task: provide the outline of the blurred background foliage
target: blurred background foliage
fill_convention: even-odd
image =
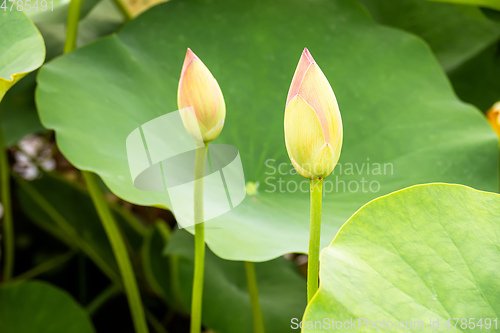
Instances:
[[[57,149],[53,132],[44,130],[37,113],[34,99],[37,73],[31,73],[11,89],[0,104],[1,123],[4,129],[14,172],[16,251],[15,281],[25,281],[35,278],[46,282],[31,282],[13,287],[0,287],[0,302],[10,302],[12,308],[0,307],[0,321],[19,313],[37,313],[41,310],[35,306],[41,299],[51,301],[67,321],[58,321],[50,332],[64,331],[70,333],[97,332],[132,332],[132,325],[111,247],[79,173]],[[429,46],[459,98],[485,113],[500,97],[500,16],[493,2],[444,3],[419,0],[353,0],[379,24],[398,29],[419,37]],[[193,238],[188,232],[175,230],[175,219],[170,212],[154,208],[135,206],[120,199],[108,191],[107,198],[122,231],[139,281],[150,324],[156,332],[186,332],[189,324],[189,306],[193,256],[192,247]],[[242,263],[222,260],[209,251],[207,259],[207,275],[203,322],[209,331],[225,333],[251,332],[251,313]],[[257,264],[260,295],[268,332],[290,332],[289,318],[301,318],[306,305],[304,271],[307,260],[303,254],[291,253],[271,261]],[[85,0],[80,23],[78,43],[79,48],[120,30],[126,21],[112,0]],[[47,50],[47,61],[62,54],[65,35],[65,19],[69,2],[56,2],[53,14],[31,16],[44,37]],[[7,327],[7,332],[39,332],[33,329],[54,321],[50,315],[39,315],[39,321],[27,321],[25,327]],[[126,5],[135,16],[156,5],[158,1],[127,0]]]

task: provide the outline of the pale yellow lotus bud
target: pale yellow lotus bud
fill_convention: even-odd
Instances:
[[[499,137],[500,135],[500,102],[497,102],[487,111],[486,115],[487,119],[494,130]]]
[[[187,130],[195,139],[199,139],[200,135],[203,142],[207,143],[218,137],[223,127],[226,112],[224,99],[220,88],[216,80],[208,69],[198,57],[188,48],[181,74],[178,91],[178,105],[183,122]]]
[[[342,143],[343,132],[341,116],[334,93],[327,79],[306,48],[304,49],[293,78],[287,99],[284,124],[286,147],[293,166],[299,174],[308,179],[322,179],[332,172],[339,159]]]

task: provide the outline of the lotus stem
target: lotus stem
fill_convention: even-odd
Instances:
[[[265,333],[264,324],[261,308],[259,302],[258,287],[255,269],[255,263],[246,261],[245,266],[248,289],[250,300],[252,312],[253,320],[254,333]]]
[[[112,214],[100,187],[96,176],[90,172],[82,171],[85,180],[90,194],[109,240],[120,271],[132,316],[136,333],[148,333],[148,327],[146,321],[145,314],[136,280],[129,256],[125,244],[118,226]]]
[[[98,180],[94,174],[86,171],[81,171],[86,182],[90,195],[104,228],[109,240],[120,271],[121,276],[131,312],[134,326],[137,333],[148,333],[148,327],[146,322],[145,313],[134,273],[126,247],[118,226],[111,212],[107,202],[99,186]],[[71,0],[70,7],[68,12],[66,37],[64,54],[75,50],[78,31],[78,24],[80,16],[81,6],[82,0]]]
[[[318,289],[319,277],[319,255],[320,247],[321,225],[322,195],[322,191],[323,179],[318,179],[314,180],[310,180],[310,231],[309,250],[307,276],[307,298],[309,303]]]
[[[10,167],[8,159],[8,154],[2,126],[0,122],[0,187],[1,185],[0,193],[0,197],[3,208],[3,241],[5,245],[4,250],[4,260],[3,281],[7,282],[11,279],[13,272],[15,251],[14,240],[14,231],[11,199],[10,178]],[[0,102],[3,96],[0,92]]]
[[[70,3],[68,12],[67,23],[66,38],[64,48],[64,54],[68,53],[72,51],[76,48],[76,45],[78,33],[78,26],[79,22],[82,3],[82,0],[71,0]]]
[[[195,165],[194,196],[195,248],[194,269],[194,273],[191,308],[191,333],[201,333],[202,304],[203,298],[204,269],[205,259],[205,239],[203,217],[204,212],[203,201],[204,179],[208,145],[207,143],[204,148],[200,148],[196,149]]]

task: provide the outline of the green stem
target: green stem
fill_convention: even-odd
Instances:
[[[46,261],[35,267],[27,271],[20,275],[16,276],[14,280],[17,281],[29,280],[39,275],[52,270],[60,266],[61,266],[67,262],[75,255],[75,251],[68,251],[70,252],[58,256]]]
[[[120,271],[121,276],[129,304],[136,333],[148,333],[148,327],[146,321],[145,315],[137,284],[125,243],[119,229],[101,190],[96,176],[90,172],[82,171],[85,180],[91,197],[105,230],[109,240]],[[78,25],[80,14],[82,0],[71,0],[70,7],[68,13],[66,38],[64,50],[64,54],[75,50],[78,31]]]
[[[78,33],[78,27],[82,2],[82,0],[71,0],[69,7],[67,19],[67,23],[66,38],[64,48],[64,54],[68,53],[72,51],[76,48],[77,37]]]
[[[0,194],[0,198],[3,209],[3,237],[5,246],[4,255],[4,260],[3,281],[6,282],[12,277],[14,264],[14,231],[11,199],[10,178],[10,167],[8,159],[8,153],[1,122],[0,123],[0,187],[1,185]],[[0,93],[0,102],[4,94]]]
[[[91,316],[98,310],[98,309],[112,298],[119,294],[121,291],[121,287],[115,284],[113,284],[107,288],[96,297],[91,303],[86,306],[86,311],[90,317]]]
[[[168,259],[170,270],[170,287],[172,294],[172,300],[177,307],[184,310],[185,307],[182,301],[181,290],[181,285],[179,277],[179,255],[175,254],[171,254]],[[160,220],[156,222],[156,226],[162,237],[164,242],[164,246],[166,246],[170,239],[172,233],[168,225],[164,222]]]
[[[194,273],[191,308],[191,333],[201,333],[202,302],[203,296],[205,249],[205,239],[203,217],[203,194],[204,184],[203,180],[205,172],[208,144],[203,148],[196,149],[195,166],[194,197],[194,211],[195,233],[195,250]]]
[[[106,232],[116,258],[131,311],[136,333],[143,333],[148,332],[148,328],[146,322],[144,310],[140,296],[136,280],[128,254],[125,243],[123,239],[117,224],[112,214],[99,185],[97,177],[93,174],[86,171],[82,171],[85,180],[93,202]]]
[[[255,263],[246,261],[245,266],[248,289],[249,294],[250,298],[253,320],[254,333],[265,333],[264,324],[261,308],[259,301],[258,288],[256,275],[255,270]]]
[[[310,180],[310,228],[309,251],[308,261],[307,280],[307,298],[309,303],[318,289],[319,275],[319,253],[320,247],[321,225],[322,194],[323,179]]]
[[[86,263],[86,257],[81,251],[78,255],[78,273],[79,277],[78,281],[79,287],[79,301],[82,305],[87,303],[86,295],[87,297],[87,284]]]
[[[146,314],[148,321],[155,332],[160,333],[168,333],[166,329],[164,328],[162,323],[150,312],[146,310]]]
[[[183,299],[181,293],[181,285],[179,271],[180,271],[179,264],[179,255],[175,254],[169,255],[170,278],[171,284],[170,284],[172,295],[173,302],[176,306],[184,311],[186,307],[184,303],[183,304]]]
[[[13,177],[17,183],[30,198],[56,225],[45,225],[43,228],[50,233],[64,242],[71,248],[78,248],[84,252],[109,278],[113,282],[118,284],[122,282],[119,275],[112,267],[111,264],[102,258],[96,249],[83,239],[83,235],[76,231],[68,220],[45,198],[43,193],[41,193],[29,182],[28,182],[13,173]]]
[[[133,19],[134,17],[133,13],[130,11],[129,7],[125,4],[123,0],[113,0],[113,1],[118,9],[124,17],[125,21],[126,22],[127,22]]]

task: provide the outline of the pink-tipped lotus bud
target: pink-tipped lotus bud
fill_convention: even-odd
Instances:
[[[178,105],[184,125],[189,133],[196,139],[200,137],[203,142],[207,143],[217,138],[223,128],[225,116],[225,102],[220,88],[216,80],[208,69],[198,57],[188,48],[181,74],[178,91]]]
[[[301,57],[293,78],[287,98],[284,123],[286,147],[293,166],[299,174],[308,179],[322,179],[332,172],[339,159],[342,143],[343,132],[341,116],[334,93],[327,79],[306,48]]]

